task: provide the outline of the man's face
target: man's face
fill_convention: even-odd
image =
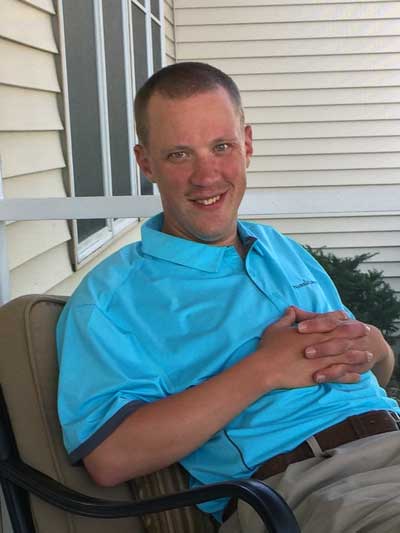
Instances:
[[[164,224],[163,231],[179,237],[220,246],[234,244],[236,240],[236,227],[237,211],[246,187],[246,169],[249,164],[252,153],[252,135],[250,126],[243,126],[240,116],[226,91],[222,87],[211,91],[179,99],[170,99],[156,93],[150,99],[148,109],[148,141],[146,147],[139,145],[135,147],[137,161],[145,175],[158,186],[164,210]]]

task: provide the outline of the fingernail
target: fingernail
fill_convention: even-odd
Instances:
[[[305,354],[307,357],[311,357],[315,355],[316,353],[316,349],[313,347],[307,347],[305,350]]]
[[[305,332],[307,330],[307,326],[305,322],[300,322],[298,325],[298,330],[301,332]]]
[[[322,374],[318,374],[320,375],[317,375],[315,379],[316,383],[322,383],[326,381],[326,376]]]
[[[368,325],[365,325],[366,332],[368,333],[372,330],[371,329]]]
[[[373,359],[373,353],[369,352],[366,353],[368,362],[371,362]]]

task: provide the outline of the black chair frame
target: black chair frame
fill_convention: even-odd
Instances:
[[[35,533],[29,503],[29,494],[33,494],[51,505],[74,514],[90,517],[109,519],[138,516],[182,507],[226,497],[242,499],[252,506],[259,515],[270,533],[301,533],[292,512],[280,495],[261,481],[250,479],[230,481],[208,485],[161,497],[136,502],[112,501],[91,497],[70,489],[22,461],[19,456],[3,395],[0,389],[0,481],[14,533]]]

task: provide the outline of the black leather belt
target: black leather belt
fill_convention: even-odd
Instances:
[[[334,448],[350,442],[370,436],[400,430],[400,416],[395,412],[379,410],[377,411],[371,411],[358,415],[351,416],[341,422],[329,427],[314,435],[322,451]],[[274,475],[285,471],[289,465],[315,456],[308,442],[305,441],[292,450],[275,456],[271,458],[261,465],[252,476],[253,478],[263,480]],[[231,499],[225,509],[222,520],[226,521],[236,509],[237,505],[237,499]]]

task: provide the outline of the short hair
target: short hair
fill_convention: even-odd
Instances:
[[[212,91],[221,87],[226,90],[243,123],[244,121],[244,116],[240,93],[238,87],[232,78],[217,68],[206,63],[196,62],[183,62],[167,66],[153,74],[137,92],[134,105],[137,135],[141,144],[146,145],[148,141],[148,118],[147,114],[148,106],[151,96],[156,93],[171,99],[187,98],[196,94]]]

